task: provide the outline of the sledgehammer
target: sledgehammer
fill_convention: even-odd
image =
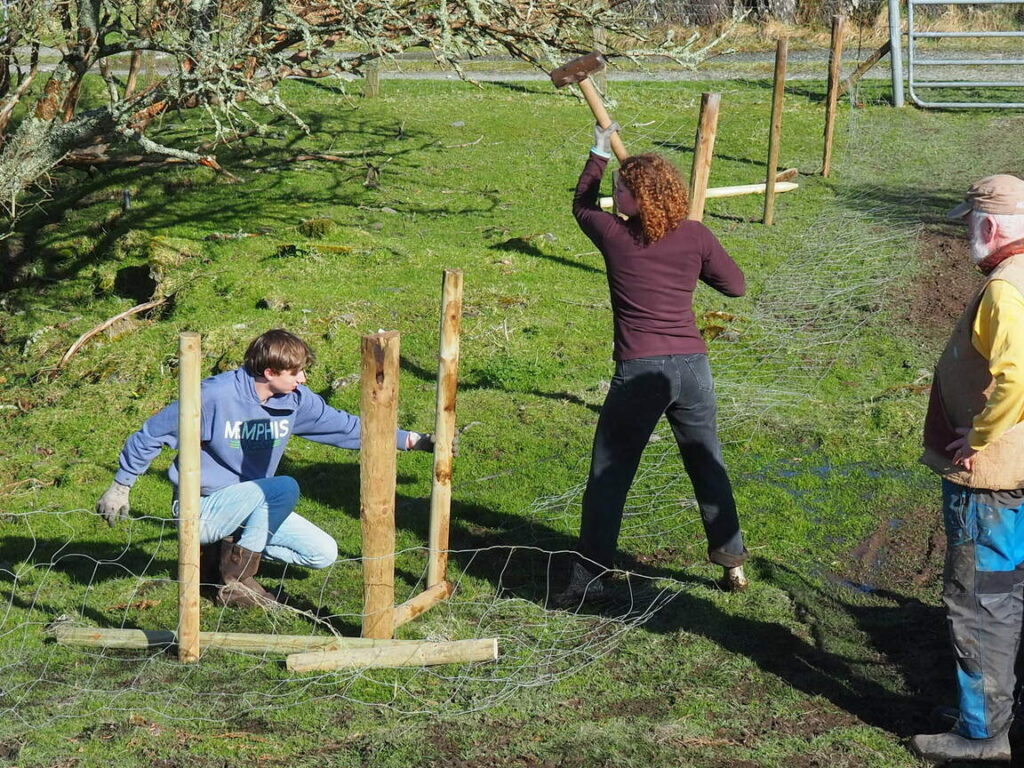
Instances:
[[[603,69],[607,63],[600,52],[596,51],[571,61],[551,72],[550,78],[557,89],[574,83],[578,85],[598,124],[603,128],[607,128],[612,122],[596,89],[590,79],[590,75]],[[630,156],[616,131],[611,138],[611,147],[617,159],[621,162]]]

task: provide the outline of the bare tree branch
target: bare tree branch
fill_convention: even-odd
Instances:
[[[593,26],[603,26],[611,40],[623,41],[607,53],[633,58],[654,54],[693,64],[707,52],[696,47],[696,36],[680,43],[668,36],[658,39],[629,12],[630,5],[600,0],[339,0],[52,0],[4,4],[8,14],[0,41],[0,213],[13,222],[20,197],[66,157],[100,139],[112,145],[116,138],[131,151],[207,166],[233,179],[207,151],[218,142],[259,130],[266,121],[247,105],[253,102],[307,130],[298,116],[282,100],[277,87],[287,77],[326,78],[361,72],[370,63],[418,47],[427,48],[438,63],[466,76],[459,63],[470,57],[501,50],[545,70],[590,49]],[[162,144],[147,135],[153,119],[169,110],[200,109],[213,134],[199,151]],[[38,46],[44,40],[61,55],[24,119],[13,121],[14,109],[39,79]],[[106,83],[106,105],[81,104],[82,82],[97,71]],[[141,91],[137,83],[143,52],[160,55],[163,64]],[[20,70],[17,53],[32,45],[32,66],[27,75]],[[113,74],[129,58],[127,79],[122,82]],[[339,47],[354,50],[357,54],[339,54]]]

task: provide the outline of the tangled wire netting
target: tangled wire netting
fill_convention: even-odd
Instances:
[[[611,583],[607,599],[597,607],[584,603],[554,605],[564,547],[554,546],[550,530],[573,531],[583,490],[582,483],[541,497],[520,512],[521,528],[514,543],[449,552],[455,594],[415,622],[412,635],[427,640],[497,637],[501,654],[497,662],[390,670],[361,668],[298,675],[284,670],[280,656],[265,652],[218,652],[218,664],[181,665],[163,646],[136,650],[68,647],[45,640],[55,625],[134,627],[157,615],[164,624],[148,628],[173,629],[174,572],[175,528],[168,518],[150,517],[132,519],[123,548],[98,556],[76,541],[77,519],[91,510],[40,511],[6,517],[4,528],[26,544],[18,562],[0,562],[0,641],[4,650],[0,663],[0,732],[23,734],[58,719],[73,719],[97,712],[130,712],[161,720],[225,722],[260,709],[308,706],[312,700],[337,700],[404,713],[454,714],[494,707],[525,689],[543,686],[575,673],[615,650],[628,633],[653,619],[684,591],[716,588],[713,581],[670,570],[619,574]],[[709,316],[711,357],[720,403],[721,429],[726,440],[769,419],[803,419],[825,373],[855,345],[861,327],[875,318],[880,296],[910,260],[892,258],[912,245],[915,224],[879,203],[853,206],[843,198],[806,225],[806,233],[761,280],[745,314]],[[672,440],[661,427],[646,452],[626,510],[619,547],[626,550],[670,543],[699,563],[703,548],[699,518]],[[271,634],[341,634],[362,622],[359,610],[340,611],[329,607],[336,583],[360,572],[360,558],[344,558],[318,576],[319,594],[308,606],[270,610],[241,627],[233,610],[204,606],[204,628]],[[639,113],[619,115],[637,148],[686,145],[692,137],[667,121],[645,122]],[[871,156],[870,134],[852,117],[839,170],[848,181],[859,179],[858,158]],[[412,569],[426,560],[423,548],[395,553],[398,560]],[[395,595],[399,602],[423,590],[426,576],[420,575],[406,593]],[[46,546],[37,532],[45,516]],[[577,457],[581,479],[585,473],[585,458]]]

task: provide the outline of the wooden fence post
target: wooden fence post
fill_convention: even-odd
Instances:
[[[690,176],[689,203],[688,219],[699,221],[703,219],[704,206],[714,148],[720,103],[720,93],[702,93],[698,128],[695,140],[693,163]]]
[[[769,137],[763,222],[766,225],[773,225],[776,188],[775,190],[778,161],[780,140],[788,47],[788,38],[782,37],[777,42],[776,50],[770,131]]]
[[[430,512],[429,557],[427,583],[428,589],[446,580],[450,517],[452,461],[456,419],[456,401],[459,359],[463,282],[462,272],[458,270],[445,270],[442,285],[439,359],[434,437],[435,441]]]
[[[200,384],[200,334],[185,331],[179,337],[179,360],[178,483],[179,595],[178,660],[187,664],[199,659],[200,580],[199,557],[200,461],[200,419],[201,407]]]
[[[833,16],[827,92],[826,97],[826,112],[824,134],[824,146],[822,170],[822,177],[828,177],[830,172],[834,127],[837,108],[845,18],[841,15]]]
[[[393,331],[363,336],[361,347],[361,390],[360,515],[362,536],[363,588],[364,599],[362,636],[369,638],[391,638],[393,634],[395,521],[394,516],[396,481],[396,444],[399,355],[399,334]]]
[[[366,98],[377,98],[380,94],[380,63],[378,59],[374,59],[367,64],[365,68],[365,78],[363,96]]]

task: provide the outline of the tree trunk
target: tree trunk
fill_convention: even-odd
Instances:
[[[66,123],[33,117],[25,119],[6,143],[0,156],[0,209],[4,209],[12,219],[16,213],[16,201],[21,192],[55,167],[69,151],[86,143],[109,130],[114,126],[108,109],[97,109],[79,115]]]
[[[89,111],[76,116],[67,122],[63,122],[63,106],[70,92],[79,80],[74,69],[64,60],[57,65],[36,104],[32,114],[21,122],[16,130],[7,140],[0,155],[0,208],[13,218],[16,213],[16,201],[21,192],[53,168],[72,149],[81,145],[112,126],[111,114],[106,108]]]

